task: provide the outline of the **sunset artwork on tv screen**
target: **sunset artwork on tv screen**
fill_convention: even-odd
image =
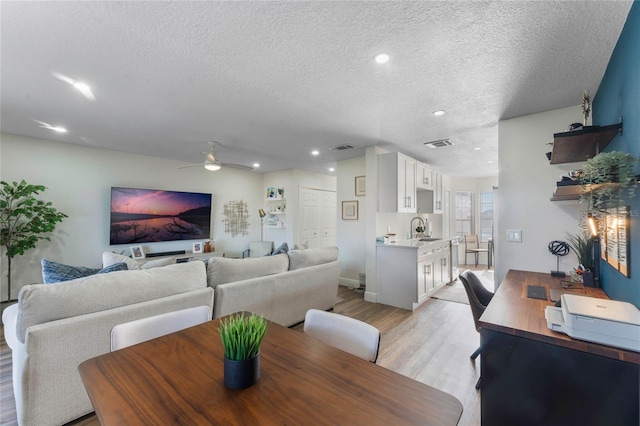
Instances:
[[[212,194],[158,190],[111,187],[110,223],[110,245],[184,240],[205,239],[210,238],[210,227],[212,198]]]

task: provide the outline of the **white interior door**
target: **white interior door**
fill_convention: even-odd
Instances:
[[[336,193],[332,191],[325,191],[301,187],[299,191],[299,219],[300,223],[299,234],[299,244],[306,244],[308,248],[326,247],[327,246],[336,245],[336,225],[337,227]]]

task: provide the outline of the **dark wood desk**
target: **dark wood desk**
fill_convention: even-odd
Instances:
[[[399,425],[411,424],[456,425],[462,413],[462,404],[453,396],[336,349],[299,332],[270,323],[261,347],[261,377],[258,383],[244,390],[230,390],[223,385],[223,351],[218,331],[219,319],[207,323],[85,361],[79,367],[79,372],[98,417],[102,425],[127,425],[292,424],[376,424]]]
[[[640,353],[574,339],[565,334],[548,330],[544,312],[546,306],[553,305],[552,301],[527,298],[527,285],[545,286],[549,299],[549,288],[561,288],[561,280],[548,274],[510,270],[480,320],[482,353],[481,358],[481,413],[483,425],[638,425],[640,421]],[[601,289],[585,288],[586,295],[601,298],[608,298]]]

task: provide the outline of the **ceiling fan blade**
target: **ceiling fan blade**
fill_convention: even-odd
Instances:
[[[189,167],[203,166],[203,163],[195,163],[197,164],[193,164],[182,166],[177,167],[178,169],[191,168]]]
[[[238,164],[230,163],[222,163],[220,164],[224,167],[234,168],[242,170],[253,171],[254,169],[253,167],[249,166],[242,165]]]

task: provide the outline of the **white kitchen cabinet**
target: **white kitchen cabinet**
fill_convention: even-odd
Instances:
[[[403,154],[397,153],[378,154],[378,212],[390,212],[413,213],[417,213],[416,200],[416,169],[417,161]]]
[[[434,193],[433,197],[434,205],[433,214],[442,214],[444,206],[443,205],[443,175],[434,171]]]
[[[417,189],[428,190],[433,191],[433,172],[427,165],[423,163],[417,162],[416,169],[417,170],[416,175],[416,185]]]
[[[444,240],[424,244],[420,246],[385,245],[381,244],[376,246],[377,250],[377,302],[409,310],[414,310],[423,303],[436,291],[444,285],[450,282],[449,264],[450,258],[449,240]]]

